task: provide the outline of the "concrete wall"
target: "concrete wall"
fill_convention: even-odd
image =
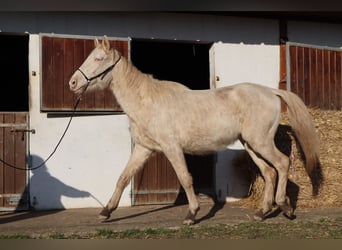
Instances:
[[[114,190],[115,184],[131,153],[131,141],[128,120],[126,115],[98,115],[91,116],[74,117],[68,132],[55,154],[43,167],[30,173],[30,187],[31,205],[37,209],[74,208],[83,207],[98,207],[107,202]],[[49,118],[46,113],[40,113],[40,78],[41,74],[40,67],[39,35],[31,34],[29,43],[30,101],[30,127],[36,130],[36,133],[31,135],[29,145],[32,166],[38,165],[51,153],[68,123],[69,117]],[[124,191],[120,206],[131,205],[130,186]],[[32,70],[36,72],[36,76],[31,75]]]
[[[234,43],[258,44],[262,43],[269,44],[278,44],[278,38],[277,32],[278,28],[278,20],[233,17],[227,16],[221,16],[178,13],[164,13],[152,12],[146,13],[142,12],[94,13],[89,12],[79,13],[68,12],[62,13],[52,13],[34,12],[30,13],[0,12],[0,30],[3,32],[27,32],[35,34],[42,33],[70,34],[75,35],[88,35],[103,36],[105,33],[107,36],[118,37],[147,38],[178,40],[190,40],[194,41],[198,40],[212,42],[218,41]]]

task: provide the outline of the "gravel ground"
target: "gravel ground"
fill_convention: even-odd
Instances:
[[[94,233],[99,230],[106,229],[116,231],[121,231],[129,229],[139,229],[160,228],[175,229],[183,227],[182,220],[187,213],[187,205],[157,205],[153,206],[140,206],[120,208],[113,212],[112,217],[105,223],[98,220],[97,216],[101,208],[90,208],[44,211],[10,212],[0,212],[0,235],[11,235],[16,234],[36,236],[41,236],[55,234],[80,234]],[[237,224],[250,221],[254,212],[253,210],[237,207],[230,204],[224,204],[218,205],[207,203],[203,203],[197,217],[197,223],[192,227],[208,226],[222,224]],[[302,221],[319,221],[325,218],[342,218],[342,208],[331,208],[327,209],[303,209],[295,211],[296,218],[293,220]],[[280,213],[275,213],[264,221],[266,223],[285,223],[289,220]]]

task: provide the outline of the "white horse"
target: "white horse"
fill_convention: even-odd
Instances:
[[[286,202],[286,188],[289,166],[289,159],[275,147],[274,138],[279,122],[281,111],[281,98],[287,104],[291,125],[303,149],[306,160],[306,169],[310,177],[314,177],[319,165],[318,159],[319,143],[311,117],[301,99],[291,92],[266,87],[249,83],[238,84],[234,86],[208,90],[191,90],[179,83],[168,81],[161,81],[141,72],[115,50],[111,48],[106,35],[101,43],[95,38],[95,48],[69,81],[70,89],[77,94],[96,88],[110,88],[121,106],[129,118],[131,133],[134,143],[134,149],[130,159],[117,182],[116,188],[106,207],[101,211],[100,216],[105,220],[109,218],[111,213],[117,208],[123,190],[133,176],[143,167],[144,163],[154,151],[162,151],[170,161],[187,196],[189,204],[189,212],[183,223],[189,225],[194,224],[196,214],[199,209],[199,204],[194,192],[192,178],[188,171],[184,157],[184,153],[201,154],[222,150],[235,141],[240,140],[251,157],[259,168],[265,180],[265,193],[262,208],[254,215],[255,219],[262,220],[271,210],[275,199],[276,204],[289,216],[293,216],[293,210]],[[322,177],[319,181],[312,181],[313,186],[316,194]]]

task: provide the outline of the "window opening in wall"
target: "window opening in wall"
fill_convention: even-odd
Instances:
[[[0,111],[5,112],[11,112],[28,111],[29,107],[28,94],[29,75],[28,68],[29,68],[28,61],[29,34],[16,34],[0,33],[0,46],[3,50],[0,54],[0,76],[1,74],[0,83],[1,87],[0,96]]]

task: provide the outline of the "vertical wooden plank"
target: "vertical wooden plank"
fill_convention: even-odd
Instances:
[[[139,191],[147,192],[144,194],[140,194],[140,200],[141,204],[147,204],[149,199],[148,198],[148,192],[147,194],[148,188],[149,174],[149,162],[150,161],[146,162],[144,168],[142,172],[142,174],[139,185]]]
[[[55,110],[56,109],[63,107],[64,79],[64,39],[62,38],[55,37],[53,40],[53,67],[54,89],[54,102],[53,106]]]
[[[297,73],[298,69],[297,63],[298,65],[297,58],[297,46],[290,46],[290,75],[291,83],[290,88],[291,86],[291,91],[295,93],[298,93],[298,81],[297,77],[298,71]]]
[[[139,203],[139,197],[137,193],[137,192],[139,189],[139,183],[141,182],[142,172],[143,171],[139,171],[134,177],[133,188],[133,205],[138,205]]]
[[[306,105],[309,106],[311,105],[310,101],[311,89],[310,87],[311,83],[311,77],[310,66],[311,62],[310,57],[310,49],[306,47],[305,47],[303,51],[303,78],[302,91],[305,102]]]
[[[329,64],[330,72],[329,80],[330,78],[329,85],[329,109],[331,110],[335,110],[336,108],[336,100],[337,102],[336,95],[336,89],[337,91],[336,84],[336,51],[332,51],[334,50],[330,51],[330,60]]]
[[[148,173],[149,173],[148,177],[147,186],[147,190],[149,190],[150,191],[148,195],[148,203],[152,204],[155,203],[156,203],[157,197],[156,193],[155,192],[158,188],[158,168],[157,164],[158,160],[157,161],[159,152],[158,154],[153,154],[150,158],[148,162]]]
[[[53,86],[54,85],[53,78],[53,38],[49,37],[42,37],[42,95],[42,107],[43,109],[53,107],[53,93],[54,95]]]
[[[280,76],[279,89],[287,90],[287,82],[286,61],[286,46],[285,44],[281,44],[280,47]],[[285,112],[286,110],[286,104],[282,100],[281,105],[282,112]]]
[[[169,191],[168,184],[167,168],[168,168],[166,156],[165,158],[164,154],[160,154],[158,158],[158,163],[157,161],[159,173],[158,179],[159,178],[158,184],[158,188],[161,190],[165,190]],[[165,193],[158,195],[157,200],[163,203],[168,203],[168,199],[166,191]]]
[[[317,51],[315,48],[311,48],[310,51],[310,106],[314,107],[318,107],[319,101],[318,103],[319,97],[319,93],[318,89],[319,87],[317,77],[317,58],[316,53],[317,55]]]
[[[111,48],[112,48],[118,51],[122,54],[123,54],[122,51],[123,53],[121,46],[119,45],[121,45],[120,41],[118,41],[114,40],[110,42],[111,46]]]
[[[64,96],[63,105],[63,109],[73,109],[75,100],[75,95],[70,91],[68,83],[70,78],[77,68],[75,68],[74,61],[74,39],[69,38],[64,40],[64,60],[63,64],[64,70],[63,91],[63,98]]]
[[[94,96],[94,106],[95,106],[97,110],[105,110],[105,94],[106,90],[104,89],[101,89],[97,90]],[[111,93],[111,91],[107,91],[109,92],[110,95]]]
[[[304,85],[304,48],[302,47],[298,47],[297,50],[297,92],[298,96],[304,101],[304,104],[306,100],[305,99],[304,90],[305,92]]]
[[[77,68],[79,68],[82,64],[84,60],[84,41],[80,39],[75,39],[74,44],[74,66]],[[78,110],[80,110],[84,109],[85,105],[84,97],[80,102],[78,106]]]
[[[336,58],[336,110],[342,110],[342,59],[342,53],[341,51],[337,53]]]
[[[107,109],[105,107],[105,94],[106,90],[104,89],[100,89],[96,91],[94,95],[94,106],[96,109],[97,110],[103,110]]]
[[[96,109],[95,108],[95,91],[89,91],[84,94],[85,109],[92,110]],[[84,50],[83,61],[86,59],[94,48],[94,44],[93,40],[84,40]],[[88,75],[88,78],[94,76],[92,75]]]
[[[11,132],[11,127],[6,127],[4,133],[4,146],[5,144],[3,158],[5,162],[10,164],[13,165],[15,164],[15,159],[14,150],[15,140],[14,133]],[[15,193],[14,187],[15,185],[15,171],[14,169],[9,167],[5,167],[4,170],[4,193],[7,194],[11,194]],[[14,123],[15,121],[14,114],[12,113],[8,113],[4,115],[4,123]],[[5,198],[5,202],[4,206],[8,206],[7,201]]]
[[[105,109],[111,109],[113,107],[113,103],[116,101],[111,90],[107,89],[105,89],[104,92],[104,105]]]
[[[317,78],[318,88],[317,88],[319,93],[318,98],[318,108],[322,108],[323,107],[324,97],[324,62],[323,64],[324,58],[324,54],[322,49],[317,49],[317,58],[316,63],[317,61],[317,68],[316,66],[317,72]]]
[[[107,91],[110,95],[111,93],[112,92],[107,89],[97,89],[94,98],[94,104],[97,110],[105,110],[106,108],[106,100],[105,96]],[[113,41],[110,41],[110,45],[112,42]],[[94,49],[94,44],[93,47]]]
[[[135,205],[143,204],[147,204],[148,200],[148,196],[146,192],[145,194],[140,193],[139,195],[138,191],[147,192],[148,188],[148,177],[149,175],[148,170],[149,170],[148,166],[149,162],[146,162],[144,165],[142,170],[136,175],[135,174],[134,181],[135,195],[134,199]]]
[[[323,67],[324,67],[323,71],[324,83],[323,91],[322,93],[324,97],[322,105],[323,105],[322,108],[325,109],[329,109],[330,99],[329,95],[330,91],[330,51],[326,50],[323,51],[324,56]]]
[[[286,82],[286,46],[285,44],[281,44],[280,47],[280,81],[282,82]]]
[[[138,192],[140,189],[140,185],[142,181],[142,176],[144,171],[142,170],[138,172],[134,177],[133,194],[133,203],[134,205],[138,205],[140,201],[140,194],[139,196]]]
[[[26,168],[26,140],[27,134],[25,133],[14,133],[15,141],[14,149],[15,159],[15,166],[17,166],[21,168]],[[19,170],[15,170],[15,180],[14,193],[19,194],[24,194],[26,187],[26,171]],[[27,114],[25,113],[16,113],[15,116],[15,123],[18,124],[27,124]]]
[[[122,42],[123,44],[123,52],[122,52],[124,56],[127,60],[130,60],[129,55],[129,51],[128,46],[129,48],[129,43],[126,41]]]

